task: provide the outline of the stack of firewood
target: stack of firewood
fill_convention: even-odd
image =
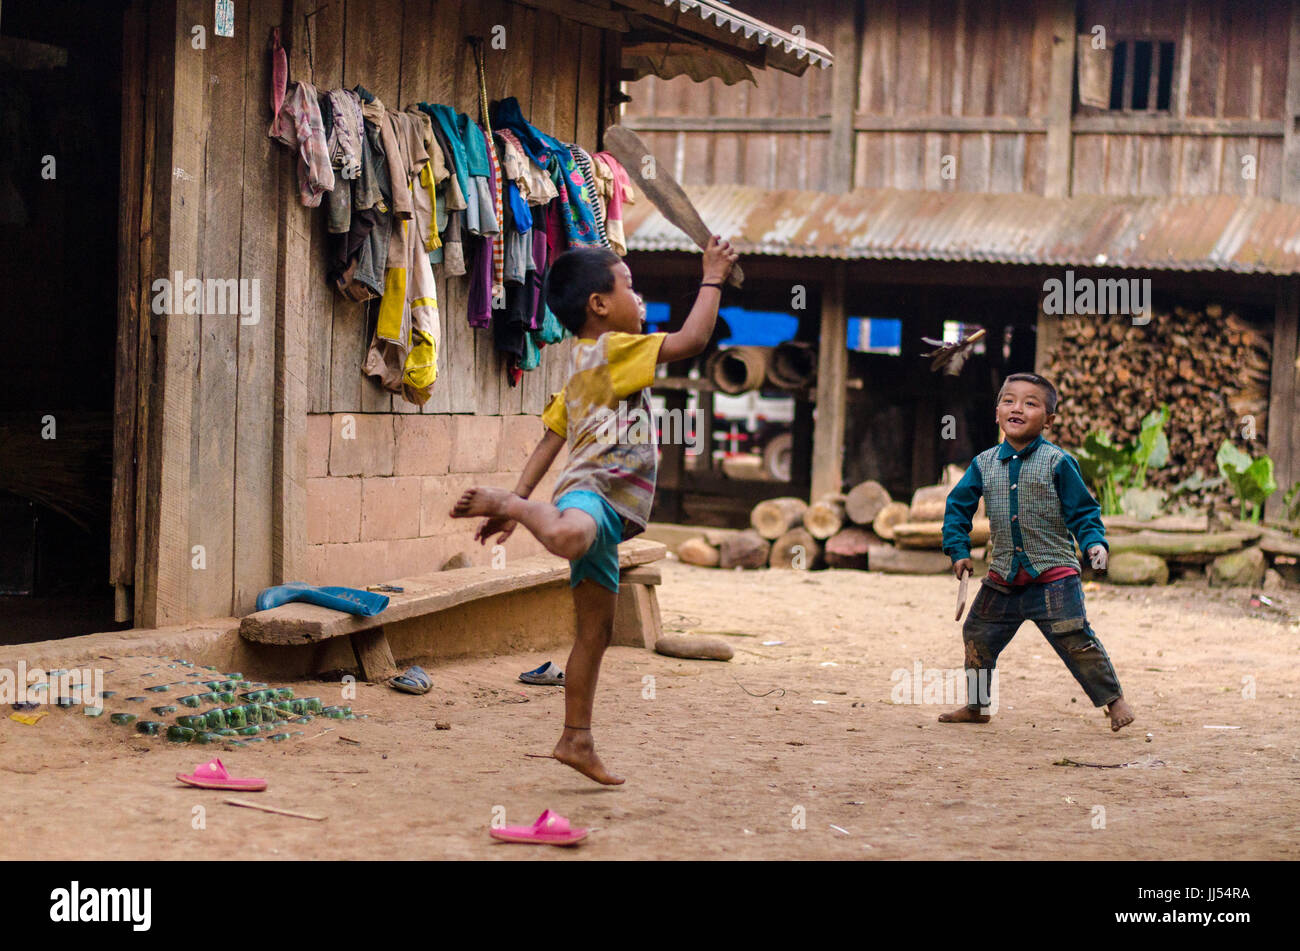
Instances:
[[[846,494],[829,495],[810,505],[799,498],[785,497],[761,501],[752,511],[750,530],[709,530],[678,545],[677,556],[686,563],[721,568],[848,568],[899,573],[941,573],[950,570],[950,561],[942,552],[942,525],[947,495],[960,470],[949,471],[947,484],[918,488],[910,504],[892,500],[887,490],[875,481],[862,482]],[[981,502],[974,521],[971,541],[974,546],[986,545],[990,529]]]
[[[1171,417],[1166,429],[1170,451],[1169,465],[1149,473],[1149,484],[1164,489],[1199,472],[1208,478],[1218,474],[1215,455],[1224,439],[1256,438],[1261,448],[1266,441],[1271,355],[1270,332],[1213,303],[1200,312],[1176,306],[1172,313],[1154,313],[1149,323],[1139,327],[1126,320],[1101,321],[1094,317],[1063,317],[1060,337],[1045,372],[1062,394],[1057,420],[1048,438],[1069,450],[1080,446],[1090,431],[1104,430],[1120,443],[1137,437],[1143,417],[1163,402],[1170,405]]]

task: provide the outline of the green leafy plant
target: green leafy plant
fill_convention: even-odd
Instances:
[[[1284,493],[1283,500],[1285,508],[1285,516],[1287,521],[1292,522],[1300,521],[1300,480]]]
[[[1085,478],[1092,484],[1101,504],[1103,514],[1110,515],[1122,514],[1124,494],[1131,489],[1145,490],[1148,470],[1161,468],[1168,462],[1169,448],[1164,428],[1170,417],[1170,409],[1166,403],[1143,418],[1137,438],[1124,444],[1113,443],[1108,432],[1100,431],[1090,433],[1075,454]]]
[[[1274,476],[1272,459],[1266,455],[1255,458],[1233,445],[1230,440],[1225,440],[1216,454],[1216,459],[1220,472],[1230,484],[1240,507],[1240,518],[1256,523],[1260,523],[1263,504],[1278,488]]]

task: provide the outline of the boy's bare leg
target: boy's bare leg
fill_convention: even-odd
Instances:
[[[590,729],[595,692],[601,661],[612,636],[617,594],[591,580],[583,580],[573,590],[577,619],[577,629],[574,645],[565,668],[565,729],[553,752],[554,757],[599,783],[610,785],[621,784],[626,780],[609,772],[596,754],[592,734]]]
[[[523,524],[551,553],[569,560],[580,558],[590,547],[596,536],[596,523],[587,513],[574,509],[560,511],[552,504],[538,500],[527,500],[508,490],[481,486],[468,489],[453,507],[451,514],[453,518],[490,517],[505,517]]]
[[[1111,729],[1116,732],[1134,721],[1135,713],[1122,696],[1105,707],[1111,721]]]

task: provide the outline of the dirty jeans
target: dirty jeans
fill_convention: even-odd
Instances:
[[[1048,583],[1008,586],[985,579],[962,628],[968,683],[990,683],[998,657],[1025,620],[1034,621],[1096,707],[1101,707],[1119,699],[1122,694],[1114,668],[1104,648],[1087,622],[1079,575],[1071,575]],[[968,703],[971,709],[979,710],[980,703]],[[972,670],[979,679],[972,680]]]

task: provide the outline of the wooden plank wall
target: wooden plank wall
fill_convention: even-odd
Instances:
[[[1131,134],[1082,134],[1077,121],[1074,142],[1074,192],[1091,194],[1190,195],[1219,193],[1281,198],[1283,129],[1291,11],[1289,3],[1271,0],[1254,3],[1222,3],[1211,0],[1084,0],[1079,4],[1081,31],[1090,31],[1094,24],[1106,25],[1108,41],[1147,36],[1170,39],[1177,43],[1170,118],[1189,120],[1220,120],[1219,130],[1230,132],[1230,120],[1263,121],[1274,131],[1268,135],[1225,134],[1155,135]],[[1243,158],[1255,156],[1256,177],[1243,176]]]
[[[921,0],[913,2],[890,1],[868,4],[859,81],[859,110],[855,185],[860,187],[947,191],[1010,192],[1043,192],[1045,172],[1045,135],[1018,130],[1036,127],[1028,123],[979,121],[983,119],[1041,119],[1046,115],[1051,61],[1051,6],[1040,3],[1029,7],[1015,0]],[[898,119],[940,117],[966,121],[930,123],[931,128],[916,131],[864,130],[872,116]],[[988,131],[1001,126],[1009,131]]]
[[[506,26],[504,51],[487,46],[488,98],[514,95],[538,127],[593,151],[599,146],[603,33],[503,0],[351,0],[340,2],[238,0],[235,39],[214,36],[209,3],[179,0],[175,54],[189,84],[177,91],[178,122],[194,123],[193,156],[180,163],[198,207],[180,206],[186,227],[172,236],[183,245],[186,277],[259,280],[260,321],[243,325],[237,316],[212,314],[167,323],[170,390],[188,402],[188,434],[188,492],[180,492],[187,515],[168,520],[175,537],[162,563],[148,567],[139,590],[148,593],[157,574],[176,576],[143,602],[139,623],[246,612],[260,589],[292,566],[292,539],[273,537],[276,505],[290,508],[285,492],[296,491],[291,463],[299,436],[285,431],[284,413],[296,405],[276,379],[302,363],[294,328],[277,327],[289,311],[306,326],[306,412],[540,414],[550,393],[563,385],[568,344],[545,349],[542,367],[511,388],[489,332],[472,332],[465,320],[467,282],[435,268],[443,331],[438,378],[423,410],[384,391],[360,373],[374,308],[342,301],[325,284],[325,208],[306,210],[307,221],[285,211],[285,194],[297,202],[296,157],[268,138],[269,30],[278,25],[289,54],[291,80],[308,79],[321,89],[362,84],[393,109],[422,101],[447,103],[478,118],[478,78],[464,35],[491,36],[494,25]],[[206,50],[191,48],[190,24],[207,26]],[[202,545],[202,569],[191,565],[190,551]],[[156,494],[150,524],[159,525]],[[179,479],[184,464],[166,470]],[[184,572],[171,565],[184,554]]]
[[[624,120],[635,127],[638,119],[649,117],[700,117],[719,116],[755,119],[778,117],[800,120],[825,120],[822,132],[730,131],[717,132],[699,131],[642,132],[642,137],[660,161],[670,161],[673,175],[684,184],[744,183],[769,188],[824,189],[832,95],[832,71],[812,67],[800,78],[772,69],[757,72],[757,85],[745,82],[730,86],[715,78],[699,84],[684,75],[668,81],[649,76],[627,86],[632,101],[625,105]],[[837,4],[799,0],[748,0],[740,6],[749,14],[790,32],[800,25],[808,38],[826,45],[834,29]]]
[[[1074,13],[1079,33],[1104,25],[1108,42],[1145,37],[1172,39],[1176,45],[1171,109],[1165,114],[1120,114],[1074,107],[1060,168],[1073,166],[1052,188],[1048,172],[1048,131],[1053,118],[1052,49],[1063,0],[858,0],[860,53],[836,37],[835,16],[851,4],[750,0],[744,9],[785,29],[801,22],[815,41],[831,43],[837,69],[857,67],[852,184],[856,187],[1003,193],[1119,194],[1156,195],[1232,194],[1282,198],[1285,97],[1294,5],[1286,0],[1226,4],[1215,0],[1064,0],[1064,20]],[[827,174],[826,152],[832,139],[832,72],[812,71],[800,79],[771,70],[759,75],[757,86],[645,78],[630,85],[625,118],[686,184],[744,184],[762,187],[835,190]],[[1254,157],[1255,177],[1242,175],[1243,158]],[[703,128],[709,117],[725,120],[718,132]]]

